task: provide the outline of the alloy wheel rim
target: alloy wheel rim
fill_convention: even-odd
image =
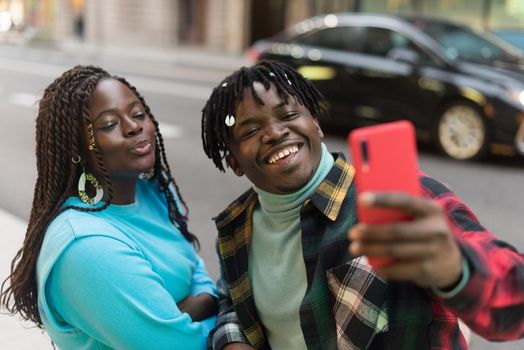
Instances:
[[[469,106],[461,105],[457,105],[448,109],[443,115],[439,123],[438,135],[440,143],[445,152],[451,157],[457,159],[468,159],[477,155],[481,150],[485,141],[485,128],[479,113]]]

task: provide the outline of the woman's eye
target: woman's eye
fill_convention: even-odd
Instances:
[[[103,125],[98,129],[101,130],[107,131],[112,129],[118,124],[113,122],[112,123],[108,123],[104,125]]]
[[[141,113],[138,113],[134,115],[133,114],[133,118],[138,119],[144,119],[146,116],[147,115],[143,112],[139,112]]]

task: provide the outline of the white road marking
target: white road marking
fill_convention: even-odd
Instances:
[[[126,73],[125,77],[128,81],[137,87],[139,91],[146,91],[163,94],[201,100],[205,100],[210,96],[212,89],[208,87],[186,83],[181,83],[142,77]],[[27,74],[31,74],[55,79],[70,67],[59,66],[37,62],[31,62],[5,58],[0,58],[0,70],[12,71]]]
[[[36,62],[25,62],[21,60],[12,59],[8,58],[0,58],[0,69],[17,72],[21,73],[30,74],[52,78],[56,78],[64,72],[64,68],[59,66]]]
[[[37,106],[38,100],[41,98],[38,96],[33,94],[21,92],[17,92],[19,93],[13,93],[8,95],[7,99],[9,103],[20,106],[27,107],[32,107],[36,108]]]
[[[171,124],[165,123],[159,123],[159,128],[163,138],[166,139],[173,139],[182,137],[183,133],[183,128],[179,126]]]

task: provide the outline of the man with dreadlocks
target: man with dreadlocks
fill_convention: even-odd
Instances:
[[[24,244],[14,259],[12,273],[2,286],[2,305],[48,332],[54,344],[63,349],[202,349],[207,347],[207,336],[216,319],[216,288],[195,250],[199,241],[188,229],[186,207],[170,169],[158,125],[143,97],[125,79],[110,75],[102,69],[91,66],[75,66],[58,78],[46,89],[40,102],[36,126],[37,164],[38,173],[32,210]]]
[[[456,317],[461,318],[474,330],[488,339],[507,340],[524,336],[524,259],[509,244],[499,241],[479,224],[472,212],[445,186],[425,175],[420,177],[424,198],[395,194],[374,193],[360,196],[363,205],[402,210],[414,216],[414,221],[379,225],[365,225],[357,223],[354,170],[341,153],[331,155],[321,141],[323,134],[317,119],[326,112],[326,100],[310,82],[285,64],[263,61],[252,67],[242,68],[226,78],[214,89],[203,110],[202,133],[204,150],[219,170],[224,171],[223,159],[238,177],[245,175],[254,185],[215,218],[218,234],[217,246],[222,274],[218,287],[220,298],[217,325],[210,335],[210,345],[215,349],[432,349],[466,349],[467,345],[460,331]],[[394,258],[398,263],[372,270],[364,256]]]

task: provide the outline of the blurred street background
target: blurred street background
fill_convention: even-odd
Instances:
[[[148,0],[0,0],[0,121],[0,158],[2,171],[0,177],[0,277],[2,282],[8,274],[11,261],[22,242],[32,202],[33,188],[36,177],[34,134],[38,100],[46,86],[67,69],[77,64],[96,64],[112,73],[126,77],[144,96],[160,125],[172,170],[190,210],[190,228],[200,239],[202,246],[201,254],[212,276],[218,278],[218,267],[214,249],[215,230],[211,218],[248,187],[248,182],[229,173],[221,174],[205,156],[200,137],[200,112],[213,87],[224,77],[241,66],[249,64],[247,50],[253,41],[271,35],[309,16],[334,11],[372,11],[402,13],[414,12],[452,18],[484,30],[490,30],[519,44],[524,42],[524,0],[473,0],[467,1],[381,0],[325,1],[303,0]],[[473,210],[484,225],[502,239],[511,243],[520,251],[524,251],[523,205],[524,191],[524,160],[518,157],[490,157],[480,162],[457,162],[439,155],[431,148],[422,147],[420,154],[420,168],[450,186]],[[0,314],[0,349],[52,349],[46,334],[12,317]],[[523,350],[524,342],[490,343],[472,334],[471,350]],[[347,154],[346,134],[328,130],[325,142],[332,151],[340,150]]]

